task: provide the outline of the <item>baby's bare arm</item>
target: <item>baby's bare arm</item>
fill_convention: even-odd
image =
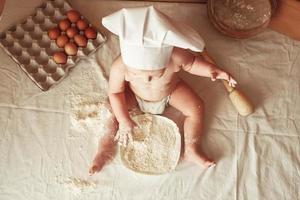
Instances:
[[[194,56],[193,54],[186,50],[178,48],[174,48],[172,59],[175,63],[177,65],[181,66],[182,69],[192,74],[205,77],[209,77],[214,81],[217,79],[222,79],[227,80],[233,87],[236,83],[236,81],[232,78],[230,74],[220,69],[212,62],[206,59],[205,55],[207,55],[207,53],[204,49],[203,55],[204,53],[204,57],[200,56]]]
[[[130,121],[129,113],[128,113],[126,101],[124,92],[125,90],[125,67],[120,57],[114,61],[114,62],[111,68],[109,80],[109,89],[108,91],[110,103],[112,107],[114,114],[116,117],[118,122],[120,123]]]
[[[216,65],[215,65],[207,61],[201,57],[197,56],[195,56],[187,50],[178,48],[174,48],[172,60],[173,58],[177,64],[180,64],[183,70],[184,70],[192,74],[199,75],[197,76],[211,77],[211,73],[216,70],[219,70]]]

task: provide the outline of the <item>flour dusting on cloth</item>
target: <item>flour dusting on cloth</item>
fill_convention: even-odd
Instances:
[[[90,188],[95,188],[97,184],[97,182],[93,181],[91,181],[79,178],[73,177],[69,177],[65,182],[66,184],[71,185],[74,187],[81,189],[89,188],[92,187]]]
[[[70,103],[71,103],[71,125],[72,129],[79,131],[91,133],[95,136],[99,137],[104,135],[108,128],[108,124],[112,123],[113,116],[109,106],[107,100],[103,99],[100,95],[92,94],[94,95],[72,95]]]
[[[76,199],[80,199],[80,196],[93,192],[96,190],[98,183],[98,181],[91,180],[78,177],[67,177],[69,178],[60,179],[58,183],[60,183],[63,188],[71,193],[73,197],[76,197]],[[73,199],[72,197],[71,199]]]
[[[125,147],[120,147],[120,151],[121,159],[126,167],[137,172],[148,174],[160,174],[168,172],[175,168],[179,159],[180,153],[180,147],[181,143],[179,130],[176,124],[171,120],[161,116],[146,114],[142,115],[133,116],[133,120],[138,124],[139,128],[133,130],[133,140]]]

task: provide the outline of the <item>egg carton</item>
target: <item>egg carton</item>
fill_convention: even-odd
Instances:
[[[106,38],[98,30],[96,39],[88,39],[87,46],[83,48],[78,46],[78,51],[76,56],[68,56],[66,64],[57,64],[53,59],[53,53],[59,51],[63,51],[63,48],[59,48],[53,39],[52,41],[48,36],[48,30],[57,26],[59,21],[67,17],[65,13],[73,8],[65,0],[48,0],[35,9],[35,13],[26,18],[25,20],[11,27],[7,30],[1,33],[0,34],[0,44],[4,49],[19,65],[22,69],[38,87],[45,91],[49,89],[54,85],[60,82],[63,78],[67,76],[70,69],[73,68],[80,59],[91,54],[105,42]],[[83,34],[82,30],[79,34]]]

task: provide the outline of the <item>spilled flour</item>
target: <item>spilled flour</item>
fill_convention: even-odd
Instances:
[[[175,123],[167,118],[155,115],[143,114],[145,115],[138,115],[133,117],[133,120],[138,124],[139,128],[133,130],[133,141],[128,143],[127,147],[120,147],[121,158],[124,164],[129,168],[135,171],[148,174],[160,174],[168,172],[172,170],[176,167],[180,154],[180,137],[179,130]]]
[[[64,177],[57,177],[57,182],[65,189],[72,193],[73,196],[77,196],[77,197],[86,193],[92,192],[96,190],[97,189],[98,181],[90,180],[82,178],[74,177],[62,178]]]
[[[97,184],[98,183],[94,181],[90,181],[79,178],[73,177],[69,177],[65,182],[65,184],[69,185],[69,186],[77,188],[83,190],[81,189],[90,188],[95,188]]]
[[[98,94],[94,94],[89,96],[87,95],[71,95],[70,99],[71,109],[71,129],[81,132],[85,132],[90,133],[95,136],[100,137],[104,135],[108,128],[107,125],[111,122],[112,124],[112,117],[113,117],[112,113],[109,109],[109,104],[106,98]]]
[[[164,117],[145,114],[143,115],[137,115],[132,117],[134,121],[138,124],[140,128],[134,130],[133,138],[133,142],[128,144],[126,148],[121,148],[121,158],[125,166],[135,171],[148,174],[160,174],[168,172],[175,168],[180,156],[180,136],[178,127],[174,122]],[[107,100],[107,96],[99,93],[83,94],[73,94],[71,93],[69,97],[71,110],[70,115],[72,134],[76,133],[80,136],[84,135],[88,137],[92,136],[98,139],[111,130],[111,126],[113,124],[113,116]],[[84,188],[93,188],[95,184],[79,179],[74,178],[69,180],[67,185],[76,190],[80,191]]]

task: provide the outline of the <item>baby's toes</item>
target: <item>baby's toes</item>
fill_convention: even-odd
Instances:
[[[216,163],[213,161],[206,160],[204,163],[204,166],[207,168],[216,166]]]
[[[97,165],[93,165],[89,170],[89,174],[90,176],[94,174],[95,174],[95,173],[100,171],[100,167]]]

